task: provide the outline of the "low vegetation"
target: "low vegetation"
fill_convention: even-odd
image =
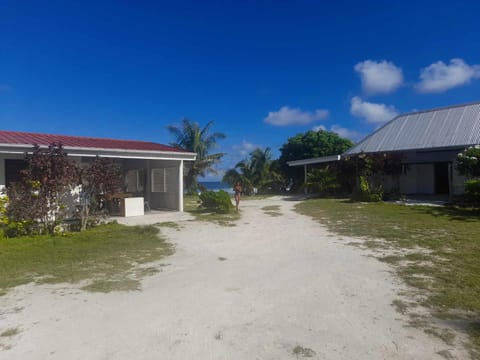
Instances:
[[[264,212],[264,213],[273,217],[281,216],[282,214],[280,211],[280,206],[278,205],[269,205],[271,206],[266,206],[262,207],[262,209]]]
[[[297,346],[293,348],[292,352],[298,359],[298,357],[311,358],[315,356],[316,354],[316,352],[314,350],[298,345]]]
[[[0,337],[11,337],[16,335],[20,333],[20,330],[17,328],[10,328],[0,333]]]
[[[142,272],[141,265],[155,261],[173,253],[173,247],[159,236],[159,229],[153,226],[135,227],[130,227],[112,223],[89,229],[83,232],[69,233],[62,235],[50,235],[28,236],[6,239],[0,239],[0,292],[5,292],[12,287],[30,282],[59,283],[67,282],[71,283],[86,282],[85,289],[95,291],[132,290],[139,288],[139,279],[150,272]]]
[[[233,211],[234,208],[232,202],[228,193],[222,190],[218,191],[206,191],[202,192],[199,196],[200,202],[200,207],[205,210],[217,213],[223,214],[227,214]]]
[[[395,265],[398,273],[406,283],[416,289],[417,299],[420,304],[430,309],[438,317],[453,319],[470,333],[473,346],[472,355],[476,358],[480,358],[480,268],[480,210],[467,208],[445,207],[408,206],[384,203],[357,203],[346,200],[324,199],[313,199],[301,203],[296,207],[299,212],[317,218],[332,231],[344,235],[366,237],[366,246],[390,250],[383,260]]]
[[[235,226],[235,221],[240,220],[240,212],[230,211],[226,213],[218,212],[205,208],[201,207],[201,201],[198,195],[185,195],[184,198],[184,210],[194,216],[196,220],[203,221],[208,221],[213,222],[222,226]],[[230,204],[231,204],[233,210],[233,204],[231,198],[229,197]]]

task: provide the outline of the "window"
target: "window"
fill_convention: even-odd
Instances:
[[[143,192],[144,188],[145,180],[145,171],[144,169],[140,169],[138,170],[131,170],[127,171],[125,178],[126,187],[126,191],[130,193],[139,193]]]
[[[13,183],[21,181],[22,178],[21,171],[27,169],[28,165],[28,164],[25,160],[17,159],[6,159],[5,162],[5,185],[9,186]]]
[[[166,192],[166,173],[164,168],[159,168],[161,169],[152,169],[152,192]]]
[[[152,192],[161,192],[166,193],[164,192],[172,191],[175,187],[177,173],[178,169],[175,167],[168,167],[164,168],[152,169],[151,178],[152,176]]]

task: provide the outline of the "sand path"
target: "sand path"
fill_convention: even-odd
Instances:
[[[235,227],[223,227],[210,223],[182,221],[182,230],[168,229],[161,230],[176,246],[176,253],[162,262],[167,265],[162,272],[143,280],[141,292],[86,293],[69,285],[30,285],[18,287],[1,298],[0,329],[17,326],[22,332],[8,340],[10,350],[0,350],[0,359],[118,360],[127,359],[295,359],[303,356],[293,354],[294,347],[315,359],[443,359],[437,352],[450,348],[440,340],[426,334],[420,329],[406,327],[406,320],[391,307],[400,285],[386,265],[366,255],[364,251],[346,244],[350,240],[332,235],[320,224],[293,211],[294,202],[276,198],[241,202],[242,217]],[[268,205],[279,205],[281,216],[267,216],[261,208]],[[459,359],[461,352],[453,350]]]

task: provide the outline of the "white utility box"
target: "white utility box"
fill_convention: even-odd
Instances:
[[[142,197],[127,197],[122,200],[122,207],[121,211],[123,216],[127,217],[136,216],[140,216],[144,215],[144,198]]]

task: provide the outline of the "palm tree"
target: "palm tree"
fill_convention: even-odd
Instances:
[[[196,191],[198,187],[197,177],[200,176],[204,177],[207,171],[214,174],[217,173],[214,165],[218,163],[226,153],[220,153],[210,154],[211,150],[218,146],[217,140],[226,138],[225,134],[219,132],[209,133],[213,125],[212,121],[208,122],[202,129],[198,123],[184,118],[180,126],[170,125],[166,127],[175,138],[175,142],[173,142],[169,145],[193,152],[197,154],[196,160],[188,167],[187,173],[185,179],[185,186],[188,192],[192,192]]]
[[[263,190],[267,189],[272,183],[281,181],[281,177],[275,168],[275,163],[271,158],[271,151],[268,147],[264,150],[258,148],[251,152],[249,159],[243,160],[236,164],[234,169],[228,170],[225,174],[223,181],[233,185],[237,181],[239,181],[243,184],[244,191],[248,194],[252,191],[253,187]]]
[[[247,195],[251,195],[254,185],[253,181],[254,173],[251,162],[248,160],[242,160],[236,164],[234,169],[229,169],[225,174],[222,180],[222,182],[230,184],[232,186],[239,181],[242,185],[242,191]]]

